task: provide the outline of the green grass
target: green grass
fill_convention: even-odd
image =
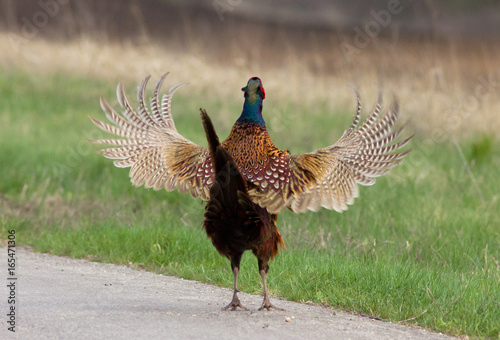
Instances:
[[[498,196],[500,191],[500,142],[491,136],[478,136],[477,140],[458,140],[456,144],[435,144],[424,136],[417,136],[412,143],[414,152],[391,174],[378,180],[375,186],[361,189],[360,196],[349,210],[341,214],[324,210],[297,215],[287,212],[281,214],[277,224],[288,246],[272,264],[268,283],[272,293],[292,300],[313,302],[453,334],[498,338],[500,330],[500,224]],[[201,228],[204,209],[200,201],[176,192],[155,191],[131,187],[127,169],[117,169],[107,160],[95,153],[96,148],[85,141],[101,135],[88,119],[87,115],[103,118],[97,100],[102,92],[114,106],[114,84],[96,79],[86,79],[62,74],[38,76],[5,69],[0,71],[0,165],[0,238],[7,239],[7,230],[15,229],[18,242],[32,246],[37,251],[123,264],[131,263],[149,270],[231,287],[232,281],[228,260],[218,255]],[[272,107],[280,102],[269,93],[265,109],[269,114],[269,129],[278,146],[300,153],[336,141],[352,118],[352,107],[330,114],[325,103],[307,109],[291,105],[281,109],[284,114],[274,114]],[[201,105],[211,113],[222,138],[238,115],[219,117],[216,112],[229,112],[240,109],[241,94],[236,90],[234,103],[222,103],[181,90],[174,100],[174,114],[179,132],[205,146],[198,110]],[[239,284],[241,290],[260,294],[261,286],[255,258],[247,253],[243,258]],[[307,111],[318,113],[306,118]],[[130,93],[134,92],[134,84],[129,84]],[[295,132],[292,139],[288,130]]]

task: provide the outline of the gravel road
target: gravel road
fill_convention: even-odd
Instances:
[[[455,339],[450,337],[414,328],[345,313],[326,308],[272,298],[274,303],[287,311],[257,311],[262,297],[241,293],[241,302],[252,311],[222,311],[221,307],[231,299],[231,290],[187,280],[132,269],[127,267],[86,261],[35,253],[17,248],[16,275],[16,333],[7,330],[9,306],[6,298],[10,293],[5,268],[0,301],[0,339],[18,338],[23,339],[211,339],[376,339]],[[0,263],[7,264],[7,248],[0,248]]]

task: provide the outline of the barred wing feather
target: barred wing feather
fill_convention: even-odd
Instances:
[[[159,98],[159,91],[167,73],[161,78],[157,84],[150,102],[151,112],[145,101],[145,90],[150,76],[146,77],[138,89],[138,98],[139,106],[135,111],[130,103],[121,84],[117,86],[117,95],[119,103],[123,110],[121,115],[116,112],[102,96],[100,101],[101,106],[111,124],[92,118],[93,123],[103,130],[122,138],[118,139],[100,139],[91,142],[102,144],[108,144],[112,146],[99,151],[107,158],[115,159],[114,164],[118,167],[131,167],[129,175],[134,185],[158,190],[164,188],[168,191],[176,189],[182,192],[188,192],[194,197],[200,197],[207,202],[209,198],[209,188],[213,182],[213,172],[208,148],[199,146],[179,134],[175,127],[171,112],[171,100],[173,95],[184,83],[172,87],[168,93]]]
[[[250,192],[255,202],[267,208],[270,213],[277,213],[286,208],[298,213],[308,210],[317,211],[322,207],[340,212],[347,209],[359,194],[358,184],[365,185],[371,185],[375,183],[375,178],[385,174],[392,168],[400,163],[411,150],[400,151],[409,141],[412,137],[393,143],[402,132],[402,128],[391,132],[399,116],[399,107],[396,99],[391,107],[383,113],[382,99],[380,97],[371,114],[364,123],[359,126],[361,106],[360,97],[356,90],[357,98],[357,111],[352,124],[335,144],[309,153],[298,155],[291,155],[289,160],[290,174],[290,179],[287,185],[278,192],[270,190],[264,191],[254,187]]]

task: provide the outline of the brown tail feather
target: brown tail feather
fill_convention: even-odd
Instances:
[[[204,109],[200,109],[200,114],[205,131],[212,159],[213,166],[215,170],[215,180],[218,185],[212,187],[210,194],[211,199],[216,200],[227,209],[234,212],[239,201],[238,194],[239,190],[247,197],[247,186],[246,182],[241,175],[231,156],[221,145],[210,118]]]
[[[220,142],[210,118],[207,113],[204,109],[200,109],[200,115],[205,131],[209,147],[212,160],[215,160],[215,156],[217,147],[220,146]],[[219,170],[223,167],[218,167],[220,168],[214,168]]]

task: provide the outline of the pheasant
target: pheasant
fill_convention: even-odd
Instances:
[[[270,302],[266,282],[269,263],[285,245],[276,225],[278,213],[287,208],[296,213],[318,210],[322,207],[340,212],[347,209],[359,194],[358,185],[373,185],[376,177],[385,174],[402,160],[411,150],[401,151],[413,136],[396,142],[403,129],[391,131],[399,116],[398,100],[384,112],[381,95],[368,119],[359,126],[361,107],[360,94],[356,91],[357,108],[353,123],[335,144],[308,153],[296,155],[276,147],[269,136],[262,114],[265,91],[260,78],[252,77],[242,89],[244,96],[243,110],[226,139],[220,143],[208,115],[201,108],[201,116],[210,148],[197,145],[184,137],[177,131],[171,113],[172,96],[183,84],[176,85],[160,98],[159,93],[167,73],[158,81],[148,108],[145,102],[145,90],[150,76],[146,77],[138,89],[138,108],[134,111],[120,83],[117,88],[118,101],[123,110],[120,116],[101,95],[101,107],[112,124],[90,118],[98,128],[122,138],[93,140],[92,142],[113,146],[100,150],[104,157],[113,159],[116,167],[131,167],[129,175],[133,185],[156,189],[177,190],[208,202],[206,206],[204,228],[216,249],[230,260],[234,278],[233,300],[224,309],[244,308],[238,298],[237,280],[243,251],[251,250],[258,260],[259,272],[262,278],[264,299],[260,309],[278,309]]]
[[[247,250],[252,250],[258,261],[259,271],[263,280],[264,294],[264,299],[261,309],[278,308],[273,305],[269,301],[265,277],[269,269],[268,262],[278,251],[279,246],[285,247],[283,241],[276,228],[276,215],[272,215],[263,208],[252,202],[248,192],[248,186],[233,159],[229,154],[220,144],[210,119],[204,110],[201,110],[201,117],[205,130],[215,173],[215,181],[210,190],[210,197],[206,207],[204,226],[208,236],[212,239],[213,244],[222,255],[229,258],[234,275],[234,289],[232,302],[224,309],[240,307],[247,310],[241,303],[237,295],[237,277],[242,254]]]

